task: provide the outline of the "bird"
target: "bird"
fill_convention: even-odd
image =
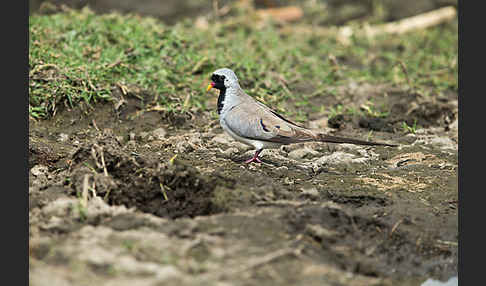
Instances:
[[[261,163],[259,156],[262,150],[276,148],[285,145],[296,143],[316,141],[318,142],[341,143],[360,145],[396,147],[398,145],[385,143],[373,142],[329,135],[318,130],[306,128],[295,123],[287,119],[261,102],[248,95],[241,87],[235,72],[228,68],[221,68],[214,71],[211,76],[211,81],[206,90],[207,93],[213,88],[219,90],[219,94],[217,102],[217,112],[219,116],[219,122],[224,131],[236,140],[254,148],[255,152],[253,157],[243,162],[246,163]]]

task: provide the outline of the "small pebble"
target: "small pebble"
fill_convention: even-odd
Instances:
[[[153,129],[152,134],[155,138],[155,139],[159,140],[163,140],[165,137],[167,133],[165,129],[163,128],[158,128],[154,130]]]
[[[69,140],[69,135],[64,133],[60,133],[58,138],[58,142],[65,142]]]

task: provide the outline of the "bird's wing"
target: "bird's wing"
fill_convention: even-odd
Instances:
[[[233,132],[242,137],[249,139],[260,140],[285,144],[292,143],[310,141],[315,139],[312,131],[297,125],[286,119],[277,113],[261,103],[253,100],[249,100],[241,103],[230,109],[225,116],[224,120],[226,124]]]

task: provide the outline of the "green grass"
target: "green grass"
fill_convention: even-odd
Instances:
[[[335,86],[343,85],[350,80],[377,83],[389,82],[419,90],[432,89],[434,94],[447,90],[457,91],[457,44],[458,40],[457,21],[430,29],[396,37],[385,36],[372,40],[353,38],[350,46],[345,46],[330,38],[302,34],[282,35],[277,26],[270,24],[256,28],[250,16],[246,22],[235,25],[211,22],[207,30],[196,29],[192,22],[185,21],[170,27],[162,24],[155,19],[135,16],[122,16],[117,14],[97,15],[86,9],[50,15],[34,15],[29,17],[29,115],[35,118],[48,118],[56,114],[59,108],[74,108],[81,104],[91,108],[98,102],[110,101],[113,89],[123,86],[135,86],[156,96],[156,101],[148,104],[156,104],[168,112],[197,112],[215,110],[208,102],[209,96],[205,91],[211,72],[220,67],[231,67],[239,76],[241,84],[248,93],[280,110],[285,114],[297,116],[299,121],[306,120],[306,114],[293,112],[300,107],[311,106],[315,111],[329,109],[311,105],[312,96],[332,93]],[[339,74],[334,73],[335,63],[329,60],[330,55],[335,57],[339,66]]]
[[[418,128],[419,130],[420,126],[417,125],[417,120],[414,120],[414,123],[410,127],[406,122],[402,122],[402,126],[403,132],[408,133],[410,133],[415,134]]]

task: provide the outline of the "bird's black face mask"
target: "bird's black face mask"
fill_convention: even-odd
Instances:
[[[219,90],[220,90],[220,94],[219,94],[217,106],[218,108],[218,114],[220,114],[223,108],[225,96],[226,96],[226,88],[224,84],[224,82],[225,76],[216,74],[213,74],[211,77],[212,82],[208,85],[207,90],[208,91],[213,87]]]
[[[215,88],[219,90],[225,89],[224,82],[225,76],[221,75],[213,74],[211,77],[212,82],[208,85],[207,91],[208,91],[212,88]]]

